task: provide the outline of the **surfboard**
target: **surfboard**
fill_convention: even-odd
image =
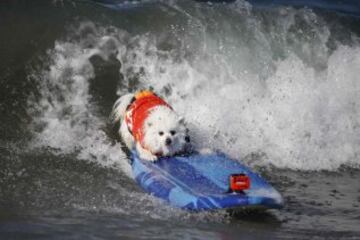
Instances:
[[[201,211],[221,209],[254,208],[254,207],[265,208],[281,208],[283,204],[283,199],[278,191],[272,187],[269,183],[258,174],[252,171],[241,163],[228,157],[222,153],[203,154],[195,153],[185,156],[163,157],[154,162],[152,162],[140,159],[136,151],[132,151],[131,154],[133,174],[137,182],[144,190],[152,195],[164,200],[174,207],[196,211]],[[230,177],[234,175],[243,174],[250,180],[250,187],[245,190],[235,192],[230,190]]]

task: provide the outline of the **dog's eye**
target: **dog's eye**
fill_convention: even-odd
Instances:
[[[176,133],[176,131],[172,130],[170,132],[171,135],[175,135]]]
[[[165,133],[161,131],[159,133],[160,137],[161,136]]]

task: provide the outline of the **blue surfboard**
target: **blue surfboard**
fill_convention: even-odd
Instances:
[[[196,153],[185,156],[163,157],[154,162],[152,162],[140,159],[136,151],[132,151],[132,168],[134,176],[139,185],[147,192],[157,197],[166,201],[172,206],[190,210],[199,211],[221,209],[232,209],[252,207],[271,208],[281,208],[283,204],[283,200],[280,194],[264,179],[239,162],[232,159],[221,153],[203,154]],[[250,179],[250,189],[239,192],[229,192],[229,180],[231,174],[246,174]]]

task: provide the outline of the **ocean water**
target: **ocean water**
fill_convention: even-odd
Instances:
[[[310,239],[360,239],[360,4],[355,1],[248,1],[141,1],[91,0],[25,1],[0,2],[0,239]],[[151,88],[167,99],[174,109],[186,118],[196,147],[208,147],[226,152],[232,157],[243,161],[271,182],[282,194],[285,200],[284,209],[261,212],[242,212],[232,215],[225,211],[194,213],[172,208],[141,190],[133,180],[127,154],[108,123],[108,116],[117,97],[142,88]]]

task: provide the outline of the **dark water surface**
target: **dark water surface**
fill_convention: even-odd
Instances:
[[[335,1],[314,1],[310,4],[295,4],[291,1],[275,1],[268,6],[262,1],[231,1],[227,4],[185,1],[160,1],[130,2],[104,7],[98,1],[1,1],[0,6],[0,239],[310,239],[360,239],[360,34],[359,5],[352,1],[345,1],[342,5]],[[167,98],[177,111],[187,118],[196,146],[220,149],[243,161],[267,178],[282,194],[286,202],[284,209],[262,212],[242,212],[232,215],[226,212],[193,213],[174,209],[146,194],[132,181],[126,154],[107,125],[107,117],[118,95],[150,86]]]

